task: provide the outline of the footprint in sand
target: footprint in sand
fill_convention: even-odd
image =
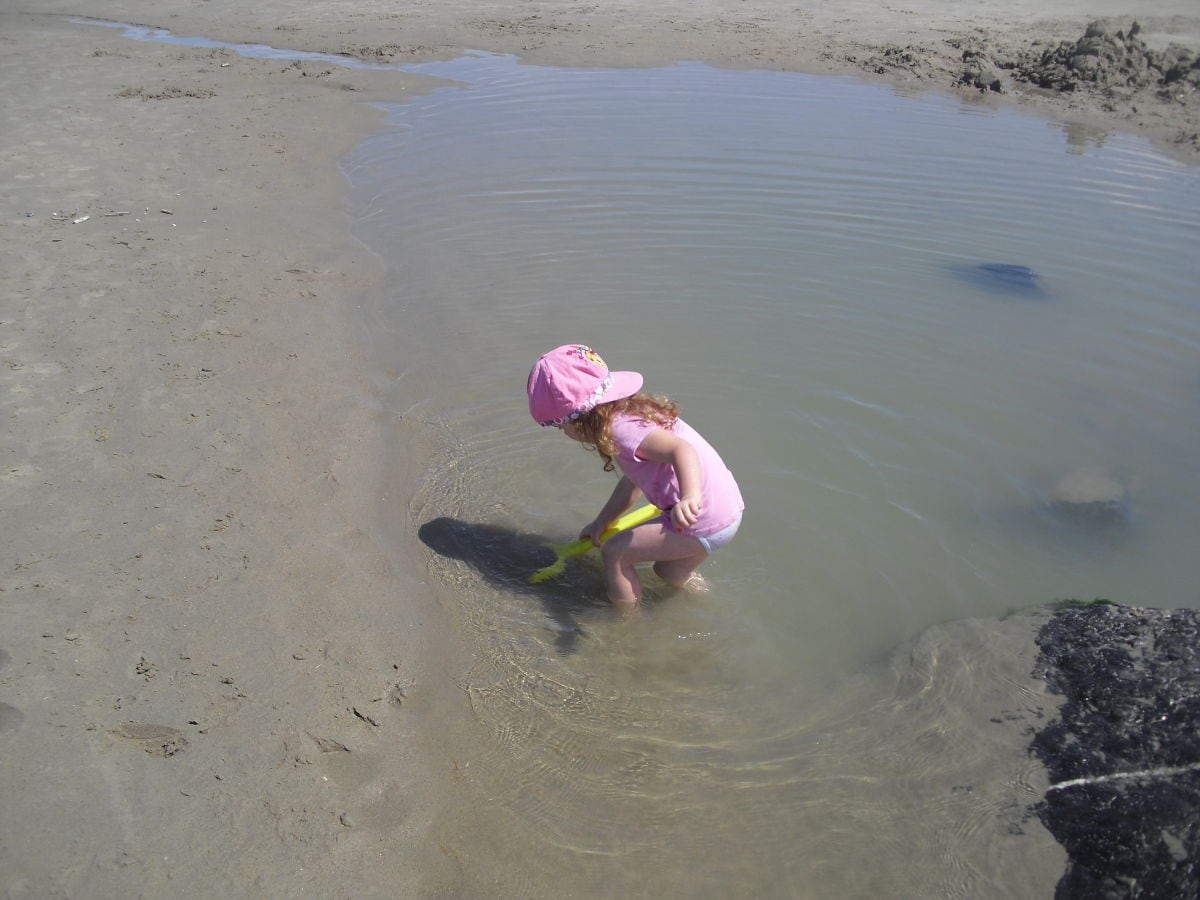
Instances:
[[[189,744],[182,731],[163,725],[134,723],[130,722],[111,730],[112,736],[128,742],[150,755],[164,758],[171,757],[182,751]]]
[[[0,702],[0,734],[14,732],[20,728],[24,715],[19,709],[8,704]],[[4,650],[0,648],[0,671],[5,668],[11,663],[11,656]]]
[[[8,704],[0,702],[0,734],[14,732],[19,729],[23,721],[24,715],[19,709]]]

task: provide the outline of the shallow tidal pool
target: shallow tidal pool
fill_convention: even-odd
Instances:
[[[447,78],[447,87],[387,107],[387,123],[344,160],[354,233],[383,259],[388,274],[360,307],[379,402],[404,429],[388,468],[420,480],[398,532],[425,555],[429,586],[467,649],[443,662],[465,699],[465,714],[439,726],[453,784],[434,836],[455,865],[461,895],[709,897],[1050,896],[1065,855],[1029,810],[1046,789],[1046,774],[1028,752],[1029,734],[1053,715],[1054,700],[1030,680],[1038,615],[1005,615],[1067,596],[1163,607],[1200,605],[1200,293],[1200,171],[1157,156],[1144,142],[934,94],[909,95],[847,79],[680,64],[645,70],[543,68],[483,53],[405,69]],[[587,342],[676,401],[736,471],[749,507],[740,537],[705,566],[711,590],[689,597],[652,584],[642,616],[621,622],[607,608],[595,559],[576,560],[559,579],[530,586],[527,574],[549,561],[542,544],[570,539],[606,498],[612,478],[574,444],[528,420],[522,387],[536,355],[567,340]],[[349,60],[95,21],[131,36],[281,59]]]
[[[472,650],[453,675],[470,699],[473,722],[453,751],[476,767],[454,832],[470,831],[467,884],[526,884],[531,897],[560,893],[564,876],[579,896],[853,896],[1046,896],[1062,871],[1062,853],[1028,814],[1040,777],[1015,726],[1002,737],[984,732],[1003,709],[1037,719],[1053,705],[1027,691],[1029,626],[998,622],[1005,613],[1071,596],[1162,607],[1199,604],[1200,447],[1200,172],[1158,156],[1140,138],[1093,132],[947,96],[905,94],[848,79],[716,69],[693,62],[646,70],[552,69],[475,53],[456,61],[407,67],[454,83],[387,109],[387,124],[345,159],[355,233],[383,258],[389,273],[363,314],[394,414],[425,427],[423,485],[407,516],[428,554],[432,586]],[[709,593],[674,597],[657,585],[636,624],[614,620],[594,560],[574,561],[559,580],[531,587],[524,576],[546,562],[539,544],[571,539],[612,487],[594,456],[528,419],[522,385],[536,355],[567,340],[591,343],[613,367],[637,369],[717,446],[739,479],[749,508],[738,540],[705,565]]]

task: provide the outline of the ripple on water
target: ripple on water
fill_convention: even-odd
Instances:
[[[1200,419],[1195,402],[1200,324],[1194,293],[1197,176],[1122,136],[1082,153],[1065,153],[1058,132],[1011,112],[961,110],[952,97],[907,98],[847,80],[680,65],[637,72],[545,69],[485,55],[415,68],[462,84],[389,109],[392,126],[348,157],[357,233],[393,266],[372,313],[389,336],[399,410],[417,403],[438,416],[447,437],[412,508],[442,600],[472,638],[473,659],[457,676],[483,729],[477,748],[481,827],[500,836],[489,875],[551,886],[569,864],[579,886],[704,896],[717,884],[815,896],[908,895],[1045,895],[1061,872],[1061,851],[1023,816],[1041,774],[1029,766],[1021,731],[1046,711],[1022,654],[1032,642],[992,619],[1010,609],[1066,595],[1151,595],[1163,603],[1194,603],[1195,563],[1182,535],[1200,530]],[[657,584],[639,621],[618,622],[605,605],[595,559],[572,560],[563,576],[533,587],[524,574],[546,564],[539,545],[571,539],[601,504],[613,482],[578,447],[529,423],[520,386],[536,355],[565,340],[585,340],[677,401],[738,473],[749,507],[739,539],[707,564],[711,593],[674,597]],[[1092,466],[1127,473],[1131,534],[1109,542],[1047,514],[1054,489],[1070,472]]]
[[[476,833],[474,884],[530,896],[561,892],[565,871],[580,892],[722,897],[733,883],[749,894],[828,896],[1048,895],[1061,870],[1061,851],[1023,815],[1045,784],[1019,739],[1030,722],[1049,714],[1038,685],[1029,683],[1029,620],[994,620],[1000,611],[1062,594],[1148,596],[1165,605],[1195,602],[1200,426],[1196,175],[1123,136],[1068,154],[1042,122],[933,95],[906,97],[846,79],[714,69],[690,62],[653,70],[544,69],[486,53],[408,68],[459,82],[389,110],[390,126],[347,157],[357,233],[390,264],[389,276],[366,316],[393,354],[381,356],[383,402],[428,427],[432,462],[411,510],[443,603],[473,642],[473,662],[455,675],[483,729],[461,774]],[[591,516],[612,483],[586,458],[528,425],[519,394],[526,364],[549,345],[582,338],[675,397],[735,467],[750,506],[742,536],[709,564],[712,592],[685,598],[655,587],[640,619],[619,622],[601,599],[596,561],[583,558],[546,585],[529,586],[526,574],[546,562],[540,545],[570,537]],[[1067,473],[1091,465],[1125,472],[1134,534],[1108,545],[1046,519],[1047,497]],[[90,20],[145,39],[369,68],[358,61]],[[0,703],[0,732],[19,728],[24,714]],[[1054,303],[996,303],[1018,295]]]

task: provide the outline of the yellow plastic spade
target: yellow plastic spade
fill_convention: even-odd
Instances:
[[[581,538],[572,542],[560,545],[548,545],[557,556],[554,562],[531,575],[529,579],[529,583],[539,583],[561,573],[565,568],[565,559],[585,553],[594,546],[590,538]],[[600,537],[602,543],[618,532],[629,529],[648,521],[661,514],[661,510],[651,505],[647,505],[621,515]]]

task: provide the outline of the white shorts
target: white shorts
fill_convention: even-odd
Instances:
[[[696,536],[709,554],[726,545],[734,538],[740,526],[743,514],[739,513],[737,519],[729,525],[711,534],[703,536]]]

